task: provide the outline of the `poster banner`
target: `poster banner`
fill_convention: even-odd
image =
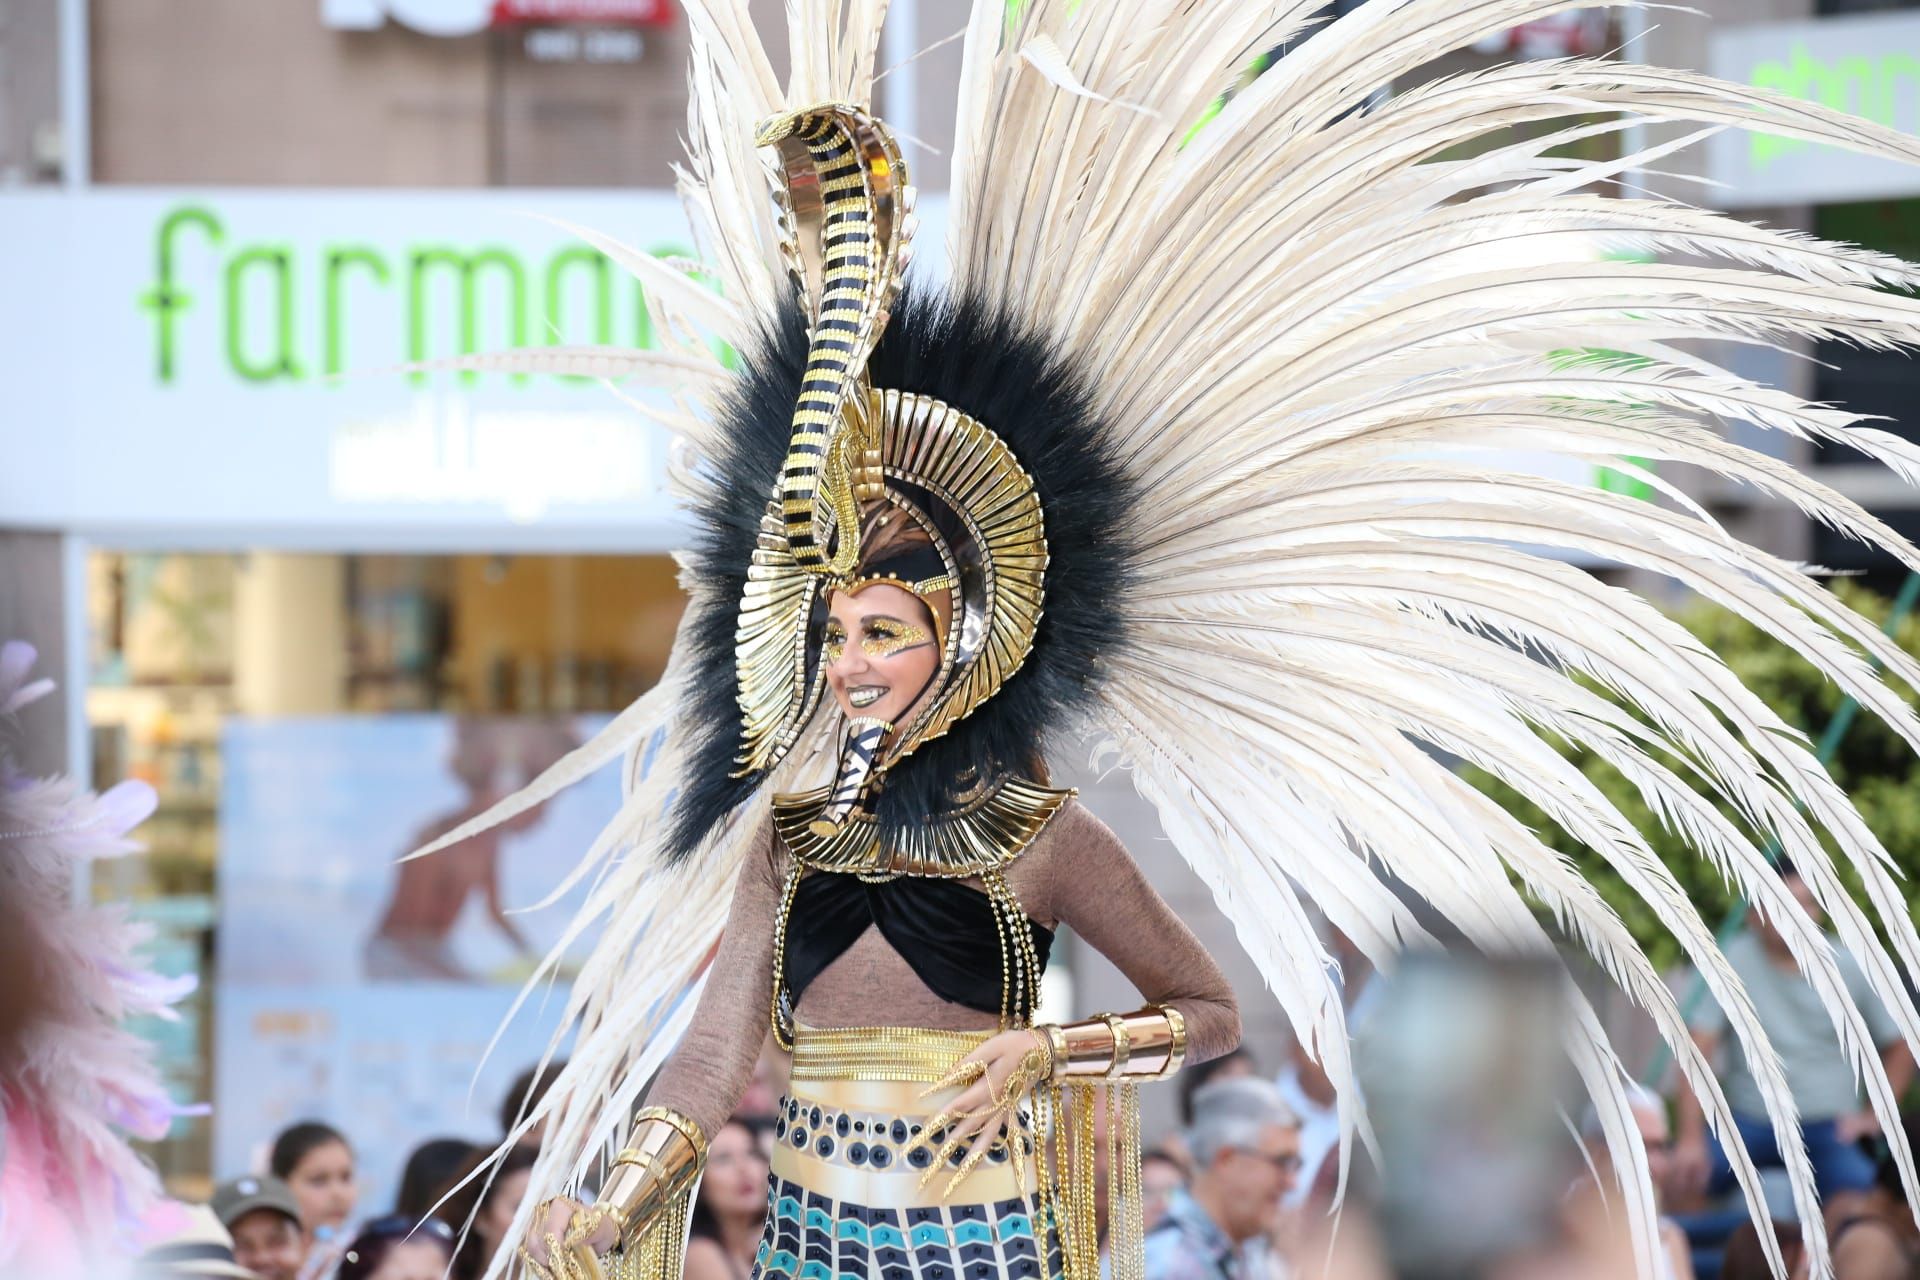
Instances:
[[[514,911],[542,901],[576,863],[619,805],[618,767],[610,767],[501,827],[424,859],[399,864],[400,856],[489,807],[591,736],[605,717],[473,717],[423,715],[231,720],[224,731],[215,1013],[214,1174],[222,1178],[262,1167],[273,1135],[296,1120],[319,1119],[342,1129],[357,1150],[361,1219],[389,1210],[407,1153],[429,1137],[497,1140],[499,1105],[516,1075],[536,1061],[548,1043],[565,995],[564,976],[547,1000],[531,1001],[486,1053],[520,986],[578,906],[582,890],[535,912]]]

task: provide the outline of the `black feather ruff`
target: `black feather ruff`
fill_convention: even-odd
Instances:
[[[1133,580],[1136,552],[1130,521],[1130,488],[1104,427],[1092,413],[1087,387],[1052,342],[1023,329],[988,304],[910,289],[903,293],[868,368],[873,386],[936,397],[980,420],[1004,441],[1033,478],[1042,506],[1050,559],[1043,586],[1043,612],[1029,657],[1000,690],[942,737],[925,744],[891,768],[875,805],[884,838],[949,807],[962,780],[1023,773],[1093,701],[1112,655],[1128,642],[1117,606]],[[693,549],[692,691],[679,728],[693,743],[669,841],[670,857],[686,858],[720,819],[759,789],[765,774],[730,778],[741,739],[734,642],[738,606],[763,512],[786,455],[790,422],[806,358],[805,324],[792,307],[745,352],[744,370],[720,412],[721,453],[707,460],[714,501],[697,514],[701,524]]]

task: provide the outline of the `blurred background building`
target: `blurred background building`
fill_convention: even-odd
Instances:
[[[685,114],[686,22],[670,0],[9,0],[0,5],[0,369],[0,635],[35,640],[62,676],[62,695],[28,709],[37,768],[152,780],[163,796],[147,859],[102,867],[88,892],[131,901],[158,928],[167,966],[203,979],[183,1021],[162,1031],[180,1100],[224,1101],[238,1085],[218,1068],[308,1076],[274,1095],[286,1121],[366,1077],[368,1048],[345,1046],[319,1074],[298,1046],[341,1034],[324,1018],[250,995],[225,936],[236,924],[229,878],[258,883],[267,854],[239,838],[307,817],[304,800],[355,775],[296,777],[236,800],[231,778],[339,755],[261,754],[262,726],[351,724],[342,738],[492,717],[586,719],[617,712],[660,676],[682,604],[669,554],[681,526],[664,493],[669,444],[595,383],[377,371],[410,360],[558,340],[647,345],[653,318],[632,280],[545,213],[669,256],[693,249],[669,192]],[[1633,22],[1583,11],[1521,29],[1431,70],[1582,52],[1709,70],[1920,131],[1920,6],[1859,0],[1702,0],[1703,15],[1666,9]],[[1920,175],[1729,133],[1634,181],[1772,222],[1920,259]],[[958,46],[965,8],[963,0],[894,0],[879,107],[903,135],[937,237]],[[1249,1044],[1268,1065],[1283,1058],[1284,1026],[1200,885],[1180,868],[1123,777],[1077,778],[1229,969],[1247,1003]],[[1920,431],[1905,357],[1825,348],[1738,356],[1766,379]],[[1892,580],[1894,564],[1706,478],[1676,475],[1725,520],[1778,552]],[[1818,473],[1911,537],[1920,537],[1912,492],[1885,474],[1822,450]],[[183,1192],[227,1174],[215,1117],[181,1120],[158,1159]],[[1066,954],[1082,1008],[1124,1004],[1122,980],[1095,955]],[[300,877],[288,874],[276,909],[299,912]],[[782,0],[755,0],[765,30],[782,21]],[[1631,486],[1601,468],[1583,480]]]

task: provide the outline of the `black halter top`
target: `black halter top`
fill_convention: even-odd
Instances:
[[[873,924],[934,994],[948,1001],[993,1014],[1001,1010],[1004,991],[1013,979],[1005,967],[1015,962],[1010,954],[1004,961],[994,906],[986,893],[952,878],[909,876],[869,882],[854,874],[815,871],[802,876],[796,887],[786,932],[784,974],[786,993],[796,1004],[805,988]],[[1054,932],[1023,914],[1042,973],[1047,962]]]

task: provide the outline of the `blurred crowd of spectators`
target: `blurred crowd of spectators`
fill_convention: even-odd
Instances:
[[[479,1280],[528,1191],[529,1174],[538,1150],[539,1130],[530,1131],[503,1159],[489,1163],[495,1146],[442,1136],[419,1143],[407,1157],[392,1206],[362,1205],[353,1146],[348,1136],[325,1122],[307,1121],[289,1127],[273,1138],[266,1168],[220,1182],[207,1205],[188,1208],[173,1238],[149,1251],[139,1280],[412,1280]],[[558,1063],[543,1072],[523,1072],[502,1104],[501,1133],[513,1131],[522,1106],[539,1098],[560,1068]]]
[[[1314,1054],[1297,1045],[1274,1074],[1244,1049],[1183,1071],[1177,1086],[1181,1127],[1142,1159],[1147,1280],[1579,1280],[1633,1276],[1634,1247],[1600,1119],[1591,1112],[1575,1143],[1561,1131],[1545,1142],[1518,1115],[1540,1099],[1511,1045],[1553,1039],[1545,1025],[1513,1020],[1516,987],[1442,986],[1447,1016],[1433,1019],[1434,990],[1382,979],[1338,936],[1347,1026],[1359,1059],[1371,1039],[1400,1041],[1401,1051],[1374,1053],[1391,1076],[1360,1074],[1388,1169],[1412,1170],[1412,1179],[1377,1174],[1363,1145],[1354,1148],[1343,1179],[1336,1089]],[[1809,1269],[1782,1151],[1802,1142],[1811,1159],[1838,1280],[1920,1280],[1920,1226],[1902,1189],[1897,1164],[1820,1001],[1781,934],[1758,911],[1725,943],[1725,954],[1751,994],[1753,1011],[1780,1054],[1800,1122],[1783,1140],[1766,1121],[1759,1087],[1711,1000],[1689,1011],[1694,1037],[1714,1065],[1732,1112],[1731,1132],[1714,1135],[1689,1091],[1631,1090],[1631,1117],[1647,1157],[1658,1220],[1657,1280],[1758,1280],[1769,1275],[1769,1236],[1796,1280]],[[495,1148],[446,1137],[420,1143],[405,1164],[394,1205],[360,1204],[350,1138],[326,1124],[303,1122],[274,1139],[267,1168],[227,1180],[151,1264],[152,1276],[304,1280],[478,1280],[523,1203],[540,1136],[536,1128],[500,1162],[488,1163]],[[769,1051],[736,1117],[712,1137],[686,1261],[686,1280],[749,1280],[765,1211],[781,1060]],[[1911,1087],[1915,1066],[1896,1025],[1836,938],[1827,938],[1898,1096]],[[1761,1225],[1735,1181],[1727,1144],[1737,1139],[1761,1172]],[[502,1107],[502,1134],[549,1085],[558,1065],[518,1080]],[[1781,868],[1784,886],[1819,920],[1811,892],[1790,866]],[[1920,1125],[1909,1111],[1902,1121],[1909,1143],[1920,1142]]]

